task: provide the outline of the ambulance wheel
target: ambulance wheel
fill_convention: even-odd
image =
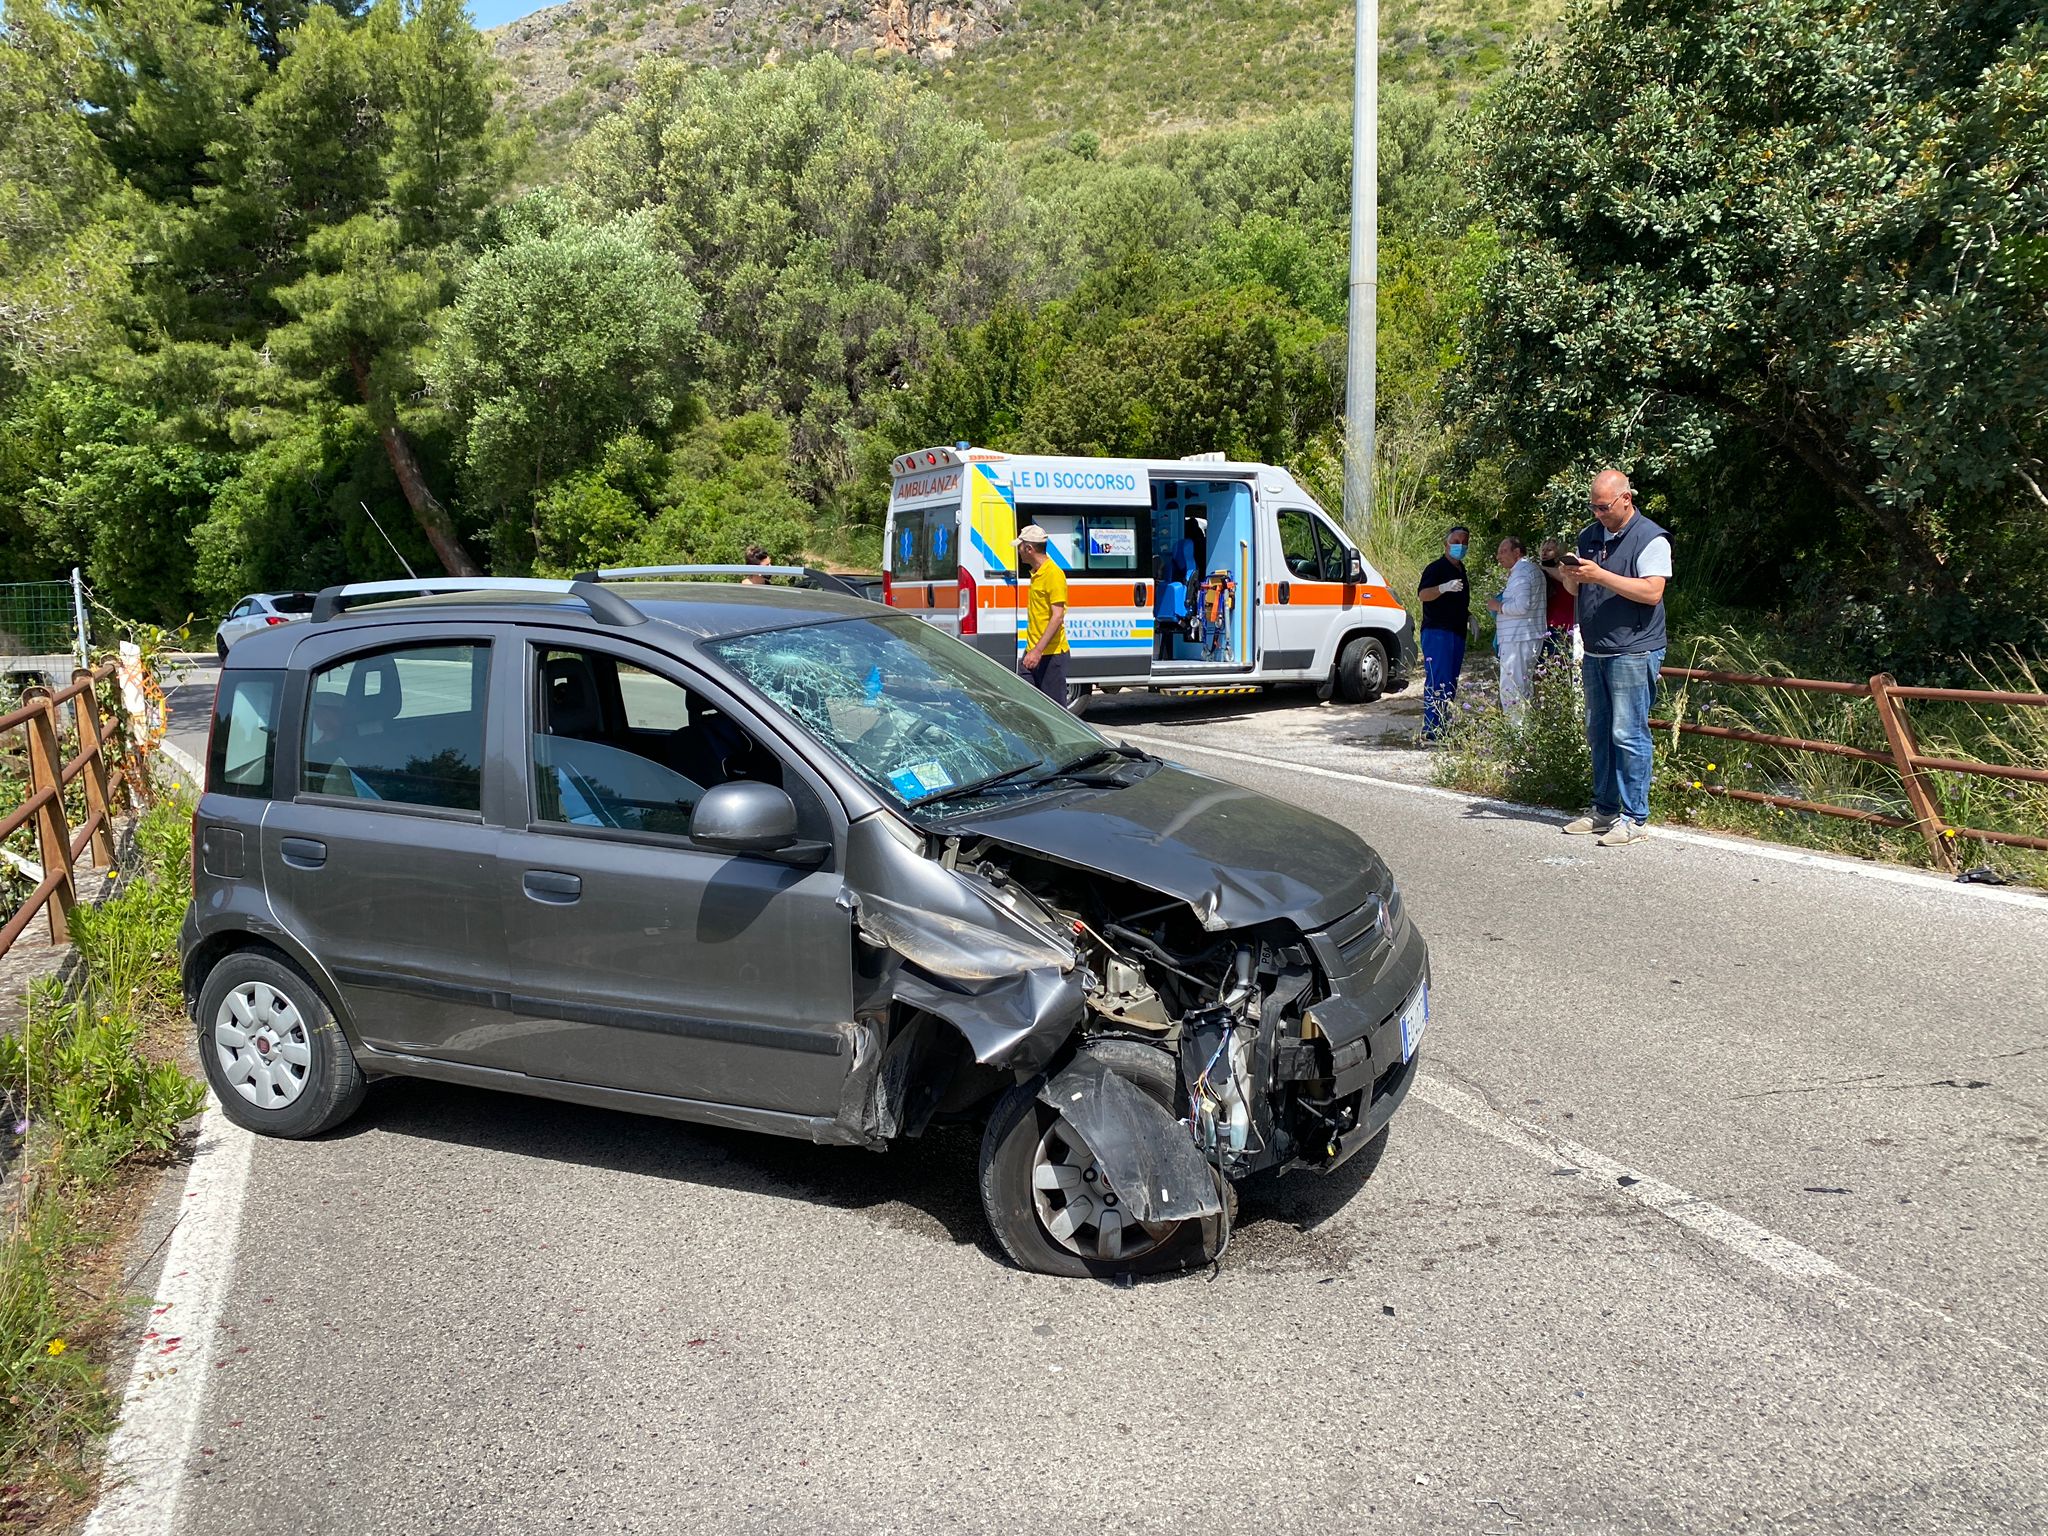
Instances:
[[[1084,716],[1089,701],[1094,690],[1091,685],[1070,683],[1066,708],[1070,714],[1078,718]]]
[[[1346,643],[1341,652],[1335,670],[1335,695],[1342,702],[1351,704],[1368,703],[1378,700],[1386,689],[1389,669],[1386,652],[1381,640],[1370,636],[1356,636]]]

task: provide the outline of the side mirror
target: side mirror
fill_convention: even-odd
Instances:
[[[1345,576],[1346,584],[1359,585],[1365,584],[1366,572],[1364,559],[1359,551],[1353,549],[1346,552]]]
[[[797,810],[790,796],[778,786],[750,781],[734,781],[712,787],[699,802],[691,818],[689,837],[698,844],[727,852],[771,854],[788,849],[798,842]]]

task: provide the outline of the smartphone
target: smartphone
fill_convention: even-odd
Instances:
[[[1561,563],[1568,567],[1579,567],[1584,563],[1578,556],[1571,554],[1561,556]]]

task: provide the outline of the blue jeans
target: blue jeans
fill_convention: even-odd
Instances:
[[[1437,739],[1451,715],[1466,649],[1466,637],[1463,633],[1435,628],[1426,628],[1420,631],[1420,644],[1425,668],[1424,704],[1424,739],[1428,741]]]
[[[1648,721],[1665,651],[1661,650],[1617,656],[1585,655],[1583,665],[1587,736],[1592,758],[1593,812],[1600,817],[1621,816],[1638,825],[1648,821],[1652,767],[1652,741]]]

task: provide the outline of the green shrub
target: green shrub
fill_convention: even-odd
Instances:
[[[85,980],[68,1000],[55,977],[32,985],[21,1031],[0,1036],[0,1094],[24,1117],[19,1129],[0,1127],[0,1134],[28,1135],[20,1160],[22,1201],[0,1254],[0,1521],[16,1512],[9,1501],[25,1487],[81,1485],[84,1447],[110,1424],[111,1400],[90,1351],[71,1342],[106,1321],[109,1306],[76,1283],[74,1253],[84,1242],[94,1192],[124,1160],[172,1152],[182,1123],[200,1110],[205,1091],[172,1063],[153,1060],[143,1049],[145,1031],[179,1009],[174,942],[190,889],[188,805],[166,800],[143,814],[135,830],[139,868],[124,876],[110,900],[73,913],[73,935]]]
[[[1540,665],[1534,678],[1531,697],[1520,724],[1511,721],[1492,699],[1477,701],[1469,695],[1460,701],[1456,718],[1446,732],[1432,771],[1436,782],[1451,787],[1526,803],[1573,809],[1585,805],[1590,797],[1591,762],[1585,734],[1582,700],[1572,662],[1568,656]]]

